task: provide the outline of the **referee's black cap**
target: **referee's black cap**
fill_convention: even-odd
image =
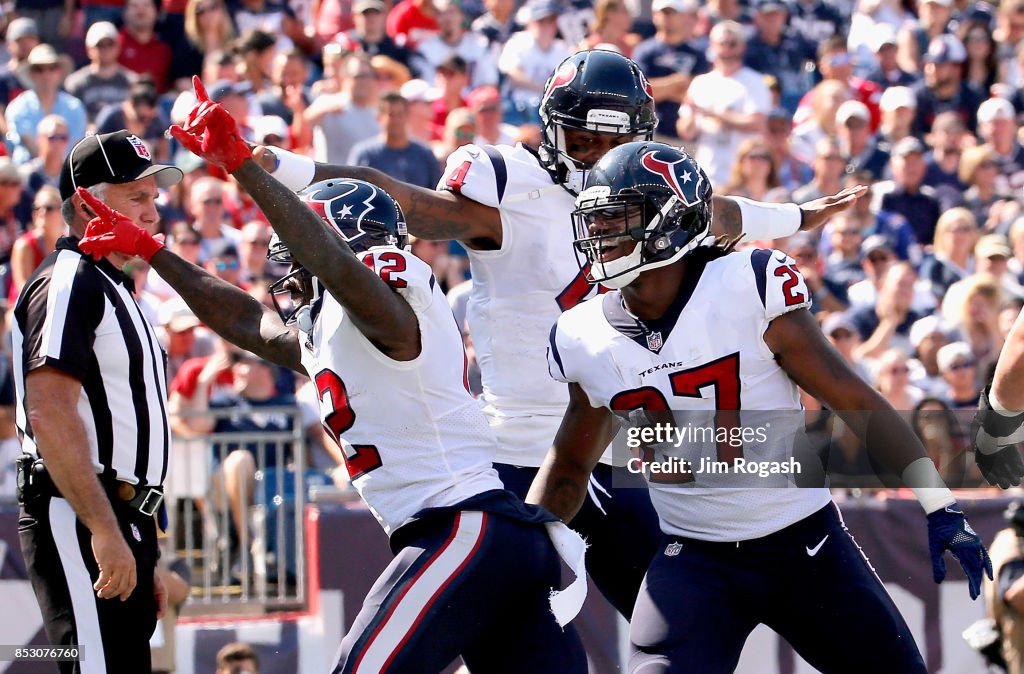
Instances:
[[[60,175],[60,192],[62,200],[70,198],[78,187],[89,187],[102,183],[123,184],[153,175],[159,187],[167,187],[179,182],[183,176],[182,172],[174,166],[153,163],[151,153],[141,138],[124,130],[111,133],[87,136],[73,147],[65,161]]]

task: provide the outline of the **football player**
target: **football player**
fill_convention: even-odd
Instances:
[[[97,214],[79,245],[94,256],[116,252],[141,256],[181,294],[202,321],[230,341],[280,365],[308,373],[318,389],[323,423],[342,447],[351,481],[389,536],[396,557],[379,578],[342,643],[333,672],[439,672],[460,655],[474,672],[587,672],[586,658],[576,632],[562,628],[583,603],[583,541],[550,514],[506,491],[491,464],[496,438],[464,382],[465,355],[459,330],[427,264],[405,251],[406,225],[401,208],[384,190],[362,181],[341,179],[314,184],[299,197],[267,174],[254,160],[231,115],[209,100],[197,80],[197,105],[184,128],[171,128],[182,145],[234,176],[258,203],[279,236],[269,251],[275,261],[291,263],[291,271],[273,290],[290,295],[296,305],[282,315],[169,251],[142,229],[83,190],[78,192]],[[574,592],[549,600],[549,589],[560,584],[561,551],[579,575]]]
[[[586,498],[588,478],[618,427],[617,418],[641,415],[649,421],[679,410],[711,421],[716,430],[764,414],[773,421],[759,444],[755,427],[738,448],[716,434],[699,448],[714,461],[734,467],[752,451],[792,451],[794,433],[803,425],[798,385],[837,411],[875,457],[911,487],[926,511],[934,578],[938,583],[945,575],[943,552],[949,549],[967,572],[971,597],[977,597],[985,570],[992,575],[987,553],[916,437],[880,395],[858,377],[826,341],[809,310],[810,293],[793,260],[779,251],[755,249],[732,254],[710,234],[711,187],[702,169],[682,151],[660,143],[632,142],[609,151],[592,170],[574,211],[575,244],[591,281],[616,289],[562,313],[550,335],[549,368],[553,378],[568,384],[570,401],[554,444],[528,497],[569,522]],[[826,487],[754,489],[731,486],[738,476],[707,473],[692,460],[692,470],[664,471],[659,484],[652,471],[651,494],[664,534],[635,605],[631,627],[631,671],[725,673],[735,669],[746,637],[761,622],[778,632],[816,669],[825,673],[924,674],[925,666],[908,627],[846,528]]]
[[[459,240],[468,249],[473,283],[466,314],[482,374],[484,410],[500,441],[494,463],[507,488],[524,496],[551,443],[568,401],[565,390],[547,377],[545,354],[548,333],[557,315],[602,290],[589,282],[574,260],[570,215],[585,172],[612,147],[652,136],[657,122],[650,86],[635,62],[610,50],[581,51],[565,60],[548,80],[542,100],[543,142],[538,154],[524,146],[464,146],[451,155],[437,192],[402,183],[369,168],[318,165],[275,148],[263,155],[264,166],[296,190],[312,181],[344,175],[377,184],[396,197],[409,217],[410,232],[421,239]],[[635,485],[635,478],[606,459],[594,471],[589,500],[571,525],[589,540],[588,568],[598,587],[622,615],[629,617],[644,573],[658,540],[657,519],[645,489],[611,487]],[[739,236],[741,219],[753,239],[781,237],[822,223],[830,214],[848,206],[859,192],[851,190],[803,206],[758,204],[740,198],[715,201],[715,229],[724,235]]]

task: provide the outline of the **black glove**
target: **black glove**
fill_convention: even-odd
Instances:
[[[1020,427],[1024,424],[1024,412],[1011,416],[1007,416],[991,408],[988,397],[989,389],[987,388],[981,393],[978,411],[974,420],[975,434],[975,459],[981,472],[987,481],[1004,489],[1019,485],[1024,474],[1024,463],[1017,445],[1024,437]]]

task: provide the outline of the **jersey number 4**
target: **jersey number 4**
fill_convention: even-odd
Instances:
[[[346,468],[351,481],[380,467],[382,463],[378,448],[373,445],[352,445],[342,440],[342,434],[354,425],[356,416],[349,404],[347,391],[343,382],[335,372],[325,369],[317,374],[314,381],[317,388],[324,425],[342,449]]]
[[[733,353],[700,366],[678,371],[669,375],[669,380],[674,396],[689,398],[702,398],[701,389],[713,386],[716,406],[715,420],[717,443],[717,460],[732,462],[742,455],[742,447],[735,447],[729,442],[739,425],[740,393],[739,364],[739,353]],[[618,412],[626,412],[640,409],[646,412],[669,413],[671,409],[665,397],[659,389],[650,386],[618,393],[610,402],[610,408]],[[652,475],[652,482],[692,482],[692,474],[667,479]],[[644,460],[654,460],[650,450],[645,450]]]

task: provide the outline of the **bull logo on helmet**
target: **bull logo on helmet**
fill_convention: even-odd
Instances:
[[[552,76],[545,91],[544,98],[548,98],[556,89],[568,86],[576,78],[577,70],[575,64],[568,60],[563,62]]]
[[[366,233],[362,226],[362,220],[375,208],[372,202],[378,189],[369,184],[359,181],[338,180],[327,184],[324,189],[305,195],[305,202],[321,219],[330,224],[340,225],[342,222],[349,223],[348,227],[335,227],[346,241],[352,241]],[[356,214],[353,209],[354,206],[361,206],[362,210]]]
[[[695,206],[700,202],[698,186],[702,178],[699,172],[696,176],[691,170],[684,170],[681,176],[676,172],[676,165],[687,161],[689,157],[685,154],[670,163],[656,157],[658,150],[653,150],[642,157],[640,163],[644,169],[661,177],[682,203],[689,207]],[[687,196],[686,191],[683,186],[692,182],[694,183],[690,192],[692,198]]]

